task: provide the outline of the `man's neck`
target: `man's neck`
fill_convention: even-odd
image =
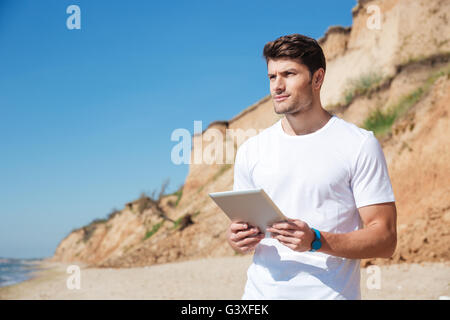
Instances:
[[[304,135],[312,133],[318,130],[324,126],[328,122],[332,115],[320,106],[316,106],[307,112],[301,113],[290,114],[286,114],[281,123],[283,129],[286,134],[295,136],[296,135]]]

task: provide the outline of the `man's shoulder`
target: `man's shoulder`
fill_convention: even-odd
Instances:
[[[344,143],[354,146],[357,144],[362,144],[366,139],[370,137],[374,137],[373,132],[366,129],[362,128],[355,124],[339,117],[336,117],[335,129],[332,133],[333,137],[338,140]]]

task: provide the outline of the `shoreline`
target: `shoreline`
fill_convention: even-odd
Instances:
[[[0,267],[3,271],[0,274],[2,277],[3,282],[0,282],[0,289],[3,288],[13,286],[35,278],[39,276],[42,270],[47,267],[47,260],[50,258],[34,258],[30,259],[24,258],[0,258]],[[16,266],[11,269],[11,264]]]
[[[29,299],[27,298],[22,298],[25,292],[36,290],[39,290],[39,288],[42,284],[49,283],[56,281],[58,275],[60,277],[65,274],[66,268],[70,264],[59,262],[54,262],[47,258],[43,258],[42,260],[36,263],[34,267],[36,270],[31,271],[28,279],[6,286],[0,287],[0,300],[9,299]],[[12,296],[9,298],[7,297]]]
[[[32,278],[19,283],[0,288],[0,299],[29,299],[33,300],[78,299],[121,299],[156,300],[240,300],[245,286],[247,268],[251,264],[252,256],[212,258],[132,268],[89,268],[81,264],[53,262],[44,259],[40,265],[42,269],[35,272]],[[368,289],[372,273],[369,268],[361,268],[361,291],[362,299],[437,299],[450,296],[450,262],[440,262],[432,263],[428,263],[379,266],[380,282],[379,288]],[[68,289],[66,283],[69,275],[65,269],[70,265],[80,265],[80,289]]]

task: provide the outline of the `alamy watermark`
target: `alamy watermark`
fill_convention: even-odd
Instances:
[[[72,290],[77,289],[77,290],[81,289],[81,271],[79,266],[77,265],[69,265],[66,270],[67,274],[72,274],[67,278],[66,283],[66,285],[67,289]]]
[[[77,5],[71,5],[67,7],[66,12],[66,13],[71,15],[66,19],[66,25],[69,30],[77,29],[81,29],[81,10],[79,6]]]
[[[366,25],[369,30],[381,30],[381,10],[379,6],[377,5],[369,5],[367,8],[367,12],[369,16],[366,22]]]
[[[264,129],[257,129],[251,128],[246,130],[240,129],[225,129],[225,136],[222,131],[215,128],[211,128],[202,133],[202,121],[194,121],[194,136],[192,137],[190,131],[184,128],[178,128],[173,131],[171,135],[171,141],[179,142],[171,149],[171,162],[177,165],[182,164],[233,164],[234,162],[236,149],[246,140],[251,137],[256,135]],[[193,146],[193,156],[191,152]]]
[[[367,277],[366,282],[367,289],[372,290],[376,289],[377,290],[381,289],[381,269],[380,267],[375,265],[371,265],[366,268]]]

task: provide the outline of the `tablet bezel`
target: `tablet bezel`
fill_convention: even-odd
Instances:
[[[280,221],[287,221],[288,219],[262,188],[258,188],[256,189],[251,189],[227,191],[210,193],[208,194],[219,207],[228,217],[232,221],[243,221],[253,226],[257,226],[261,232],[266,233],[266,228],[272,223]],[[237,212],[239,206],[249,208],[250,213]],[[247,201],[255,201],[255,203],[249,205]],[[263,212],[264,215],[256,214]]]

